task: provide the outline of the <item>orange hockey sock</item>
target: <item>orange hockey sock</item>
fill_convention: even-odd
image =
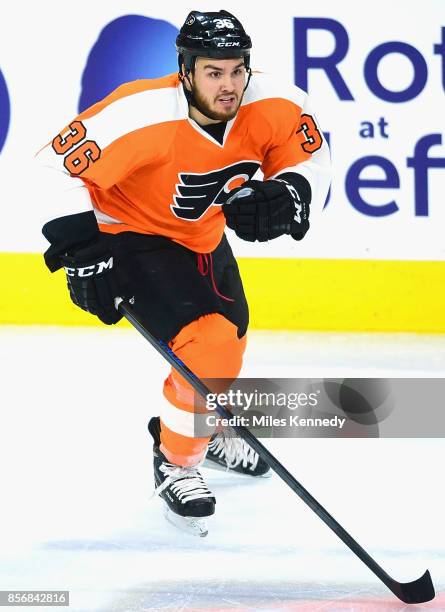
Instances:
[[[246,343],[246,336],[240,339],[237,336],[237,327],[220,314],[215,313],[203,316],[184,327],[169,345],[175,354],[200,378],[214,378],[235,379],[240,371]],[[192,388],[181,375],[173,369],[164,384],[164,394],[168,401],[164,405],[161,412],[161,450],[168,460],[177,465],[188,466],[197,464],[204,458],[209,438],[194,437],[195,412],[205,412],[204,408],[197,408],[195,404],[195,394]]]

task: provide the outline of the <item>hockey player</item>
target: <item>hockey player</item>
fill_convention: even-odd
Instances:
[[[134,309],[155,336],[167,342],[179,358],[200,378],[236,378],[240,372],[248,324],[248,309],[236,262],[223,231],[226,224],[243,240],[264,242],[285,234],[300,241],[309,229],[309,211],[322,210],[329,183],[329,156],[327,144],[312,114],[306,92],[260,73],[252,73],[250,65],[251,41],[240,22],[228,12],[190,12],[177,38],[179,74],[124,84],[73,120],[37,155],[43,166],[61,171],[52,175],[61,208],[42,230],[50,245],[44,257],[51,272],[64,266],[72,302],[110,325],[121,319],[113,299],[120,295],[134,300]],[[164,384],[159,417],[152,418],[148,426],[154,442],[154,472],[156,489],[168,506],[171,517],[203,535],[206,529],[200,519],[214,514],[215,499],[198,469],[203,461],[225,465],[228,470],[256,476],[265,474],[269,468],[244,441],[216,433],[209,443],[209,437],[195,437],[193,392],[185,380],[173,370]],[[264,180],[253,178],[260,169]]]

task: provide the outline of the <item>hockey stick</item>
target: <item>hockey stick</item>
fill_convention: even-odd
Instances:
[[[293,476],[246,427],[234,425],[233,428],[240,437],[244,439],[275,472],[323,521],[400,600],[409,604],[423,603],[432,600],[435,596],[435,590],[428,570],[417,580],[406,583],[400,583],[387,574],[383,569],[366,551],[323,507]],[[173,352],[166,343],[155,338],[138,319],[131,305],[120,298],[116,298],[116,307],[121,313],[168,362],[181,374],[199,395],[204,399],[211,391]],[[222,418],[229,418],[233,415],[223,406],[217,405],[216,410]]]

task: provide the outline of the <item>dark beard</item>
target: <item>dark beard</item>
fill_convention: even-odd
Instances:
[[[213,120],[222,121],[228,121],[234,118],[238,111],[242,101],[242,96],[239,102],[234,111],[227,113],[221,112],[217,112],[211,109],[204,98],[194,89],[193,93],[193,97],[197,104],[193,104],[199,111],[207,117]]]

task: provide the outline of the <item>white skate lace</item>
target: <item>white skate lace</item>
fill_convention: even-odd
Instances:
[[[209,444],[208,448],[215,454],[226,461],[227,467],[228,469],[236,467],[242,463],[243,468],[249,467],[250,471],[254,471],[258,462],[259,456],[242,438],[230,437],[226,436],[222,433],[218,433],[214,439]]]
[[[165,462],[160,465],[159,470],[168,477],[155,489],[153,496],[159,495],[163,490],[170,486],[172,491],[183,504],[196,499],[214,497],[207,487],[199,471],[196,466],[190,467],[183,467]]]

